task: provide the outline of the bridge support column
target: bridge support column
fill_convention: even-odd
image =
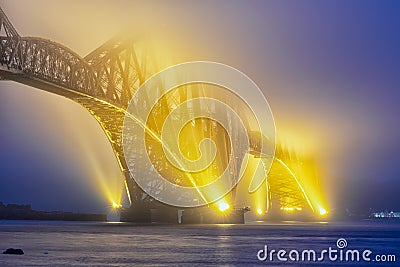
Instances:
[[[123,171],[125,180],[125,184],[127,192],[128,197],[130,202],[130,208],[122,208],[120,215],[120,222],[146,223],[171,223],[175,224],[178,223],[178,209],[174,207],[164,204],[154,200],[145,194],[134,181],[129,172],[129,170],[125,170],[127,171]]]
[[[121,210],[120,220],[121,222],[144,223],[159,223],[178,224],[178,209],[170,206],[159,203],[155,204],[153,208],[150,203],[144,203],[139,205],[132,205],[131,207],[127,208]]]
[[[242,209],[236,209],[221,213],[217,211],[213,208],[205,206],[206,207],[190,208],[184,210],[182,216],[182,224],[244,224],[244,214],[246,211]]]

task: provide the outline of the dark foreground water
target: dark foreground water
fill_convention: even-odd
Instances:
[[[0,221],[0,251],[11,247],[24,249],[25,255],[0,255],[0,266],[200,266],[310,266],[400,266],[400,222],[395,222],[317,223],[299,223],[289,222],[281,224],[213,225],[185,226],[152,225],[144,226],[124,224],[99,223],[39,222],[27,221]],[[348,250],[358,250],[361,261],[352,261],[350,253],[346,262],[346,254]],[[271,250],[284,250],[280,256],[286,262],[278,259],[276,253],[272,253],[272,261],[269,257]],[[321,251],[328,250],[330,246],[332,251],[331,260],[327,251],[321,258]],[[264,249],[267,244],[267,259],[261,262],[256,255],[263,259],[265,255]],[[369,249],[367,261],[362,258],[362,252]],[[311,250],[316,251],[316,258],[314,262]],[[344,238],[348,245],[342,240],[337,245],[338,238]],[[378,262],[379,259],[386,259],[386,262]],[[297,261],[296,251],[300,255]],[[392,254],[396,257],[394,263]],[[342,261],[339,257],[342,252]]]

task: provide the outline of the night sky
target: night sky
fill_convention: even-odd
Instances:
[[[2,1],[1,6],[21,35],[43,37],[62,43],[83,56],[126,28],[137,34],[149,33],[159,37],[166,45],[180,51],[181,61],[196,60],[209,60],[228,64],[244,72],[258,84],[268,100],[276,120],[278,134],[287,135],[311,151],[319,166],[321,183],[326,194],[329,211],[348,209],[356,211],[375,209],[400,210],[400,122],[400,1],[237,1],[230,4],[226,1],[151,1],[144,3],[130,1]],[[7,203],[31,203],[34,209],[103,212],[108,209],[109,203],[98,183],[102,183],[115,192],[122,192],[122,180],[116,161],[106,138],[96,121],[80,106],[62,97],[12,82],[2,81],[0,85],[0,201]]]

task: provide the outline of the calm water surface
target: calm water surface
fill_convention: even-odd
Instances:
[[[113,223],[84,223],[29,221],[0,221],[0,252],[11,247],[24,249],[25,255],[0,255],[0,266],[200,266],[364,266],[400,266],[400,222],[379,222],[373,221],[336,223],[300,223],[290,222],[273,224],[259,223],[240,225],[140,225]],[[345,238],[347,242],[347,249],[356,249],[361,252],[368,248],[373,252],[370,259],[377,255],[396,255],[396,262],[379,263],[375,261],[367,262],[361,260],[360,262],[330,261],[326,256],[323,262],[297,262],[293,261],[281,262],[274,256],[273,260],[259,261],[256,254],[267,245],[268,249],[285,250],[289,253],[293,249],[300,251],[313,249],[319,253],[329,247],[336,250],[338,238]]]

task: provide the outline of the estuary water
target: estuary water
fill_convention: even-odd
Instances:
[[[0,266],[400,266],[400,221],[326,222],[305,223],[295,222],[271,223],[257,222],[244,225],[137,225],[122,223],[91,223],[28,221],[0,221],[0,252],[10,247],[24,249],[25,255],[12,255],[0,254]],[[360,260],[350,258],[356,249],[359,253]],[[286,253],[281,252],[280,259],[276,255],[280,249]],[[346,253],[349,249],[353,251],[349,254],[346,262]],[[368,254],[364,260],[363,254],[366,249]],[[315,251],[316,255],[314,260],[311,251]],[[270,259],[272,249],[276,251]],[[321,257],[322,250],[328,251]],[[329,259],[329,246],[332,251]]]

